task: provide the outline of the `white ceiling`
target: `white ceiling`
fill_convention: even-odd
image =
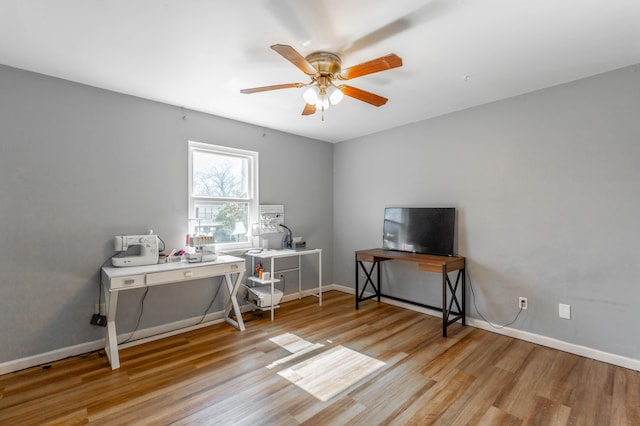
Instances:
[[[640,0],[631,0],[279,0],[0,0],[0,63],[61,78],[321,140],[337,142],[623,67],[640,63]],[[403,67],[351,80],[348,84],[390,98],[380,109],[351,98],[328,110],[322,123],[320,113],[302,117],[302,89],[289,89],[245,95],[238,92],[242,88],[294,82],[308,82],[307,76],[268,47],[273,44],[289,44],[304,56],[316,50],[330,50],[342,56],[343,68],[394,52],[403,58]]]

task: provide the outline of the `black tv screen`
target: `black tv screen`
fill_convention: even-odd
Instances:
[[[455,221],[455,208],[428,208],[406,207],[385,207],[383,234],[383,248],[385,249],[427,254],[453,256]]]

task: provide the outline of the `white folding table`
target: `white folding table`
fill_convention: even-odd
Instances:
[[[224,276],[230,297],[226,304],[223,319],[241,331],[245,329],[240,307],[237,298],[237,293],[246,269],[244,259],[231,256],[219,256],[217,260],[209,262],[189,263],[184,261],[141,266],[123,267],[104,266],[101,270],[101,278],[106,303],[107,327],[105,342],[105,351],[113,370],[120,367],[116,326],[116,317],[118,296],[120,292],[137,288],[142,288],[205,278]],[[237,321],[230,317],[232,309],[236,316]]]

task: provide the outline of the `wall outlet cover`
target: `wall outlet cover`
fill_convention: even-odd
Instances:
[[[570,319],[571,317],[571,312],[570,305],[566,304],[559,304],[559,317],[565,319]]]

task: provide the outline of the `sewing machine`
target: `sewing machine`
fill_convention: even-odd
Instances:
[[[158,239],[156,235],[149,234],[145,235],[114,236],[114,247],[115,251],[126,252],[112,257],[112,264],[116,267],[135,266],[157,264],[159,251],[158,248]],[[139,246],[139,254],[132,254],[130,255],[126,253],[130,248],[135,246]]]

